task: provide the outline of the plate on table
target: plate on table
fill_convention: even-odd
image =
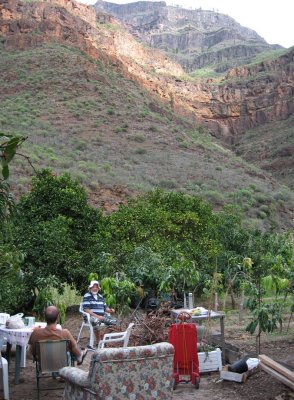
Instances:
[[[190,312],[192,316],[198,316],[207,315],[209,312],[209,310],[208,310],[203,307],[197,307],[195,308],[194,308],[190,310],[189,309],[189,314]]]

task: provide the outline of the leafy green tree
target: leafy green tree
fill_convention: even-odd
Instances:
[[[242,214],[240,214],[239,209],[234,206],[227,206],[217,214],[217,234],[219,239],[220,249],[217,260],[216,272],[221,279],[217,287],[218,292],[223,298],[223,307],[225,310],[227,294],[230,294],[233,308],[235,308],[236,302],[236,295],[242,295],[243,291],[243,284],[247,270],[244,260],[248,257],[251,240],[252,236],[249,230],[245,229],[243,226]]]
[[[262,332],[271,332],[279,326],[282,327],[282,311],[285,305],[284,299],[279,299],[278,295],[288,294],[292,275],[294,270],[294,254],[293,239],[290,234],[282,235],[257,232],[256,231],[251,243],[251,258],[253,262],[252,271],[252,278],[248,285],[249,298],[247,302],[247,306],[251,312],[252,316],[251,320],[246,329],[252,334],[256,333],[256,343],[257,353],[260,354],[261,338]],[[265,296],[269,290],[275,297],[270,304],[266,301]]]
[[[2,167],[1,172],[2,177],[0,177],[0,227],[2,234],[0,237],[0,246],[7,238],[7,226],[9,226],[9,220],[11,215],[15,208],[15,204],[14,199],[11,193],[9,184],[7,180],[9,176],[9,164],[15,155],[18,148],[25,139],[23,136],[14,136],[0,132],[0,162]]]
[[[0,272],[1,276],[0,285],[0,309],[9,313],[20,310],[23,304],[29,301],[30,296],[24,284],[24,277],[20,270],[24,257],[23,253],[12,243],[12,237],[13,227],[11,223],[11,218],[15,210],[15,201],[10,191],[10,187],[8,182],[9,174],[9,164],[13,159],[19,147],[25,139],[23,136],[14,136],[0,132],[0,162],[1,166],[0,189]]]
[[[100,212],[90,207],[87,203],[87,198],[85,190],[67,174],[57,176],[49,170],[43,170],[33,180],[32,188],[29,194],[21,199],[17,208],[19,216],[15,220],[15,243],[25,254],[23,269],[25,273],[27,284],[36,294],[44,288],[41,282],[46,282],[45,287],[49,281],[42,279],[53,276],[61,283],[68,283],[80,288],[90,271],[90,262],[92,258],[92,237],[97,230],[102,217]]]
[[[114,278],[115,277],[106,277],[102,279],[101,284],[101,289],[103,290],[103,294],[106,302],[108,306],[116,309],[116,311],[119,315],[124,313],[124,312],[129,310],[129,306],[131,302],[131,297],[136,291],[136,287],[134,283],[129,280],[123,274],[118,277]]]
[[[219,249],[215,223],[216,219],[209,204],[199,198],[188,196],[182,193],[164,192],[160,190],[156,190],[136,199],[109,216],[105,219],[103,232],[100,232],[97,238],[98,248],[104,252],[110,254],[112,262],[112,270],[121,271],[138,284],[143,284],[146,288],[150,287],[156,291],[164,287],[172,287],[174,282],[182,291],[184,285],[185,275],[187,285],[191,282],[192,288],[198,279],[199,271],[211,271],[214,261]],[[169,270],[170,278],[166,279],[167,270]]]

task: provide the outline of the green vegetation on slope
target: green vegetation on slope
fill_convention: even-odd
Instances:
[[[14,134],[20,132],[28,137],[22,151],[29,156],[36,168],[51,167],[58,173],[68,171],[94,193],[105,185],[123,185],[136,191],[144,191],[156,188],[180,190],[186,193],[196,194],[209,200],[218,207],[227,203],[239,204],[240,208],[247,213],[249,226],[281,227],[290,221],[286,213],[281,220],[280,209],[286,210],[290,200],[285,199],[282,205],[274,200],[282,190],[259,170],[220,146],[204,131],[174,113],[171,105],[161,103],[133,82],[122,77],[110,64],[94,61],[78,50],[57,44],[50,44],[30,50],[9,52],[0,47],[0,81],[1,89],[0,130]],[[17,157],[15,161],[14,182],[22,193],[26,191],[30,181],[31,169],[23,159]],[[260,209],[266,205],[266,210]]]
[[[294,116],[286,120],[278,121],[263,125],[249,130],[239,137],[239,141],[235,145],[235,151],[246,160],[258,166],[264,170],[271,173],[278,180],[283,183],[291,189],[294,189]],[[287,188],[285,187],[283,192],[287,192]],[[285,169],[287,172],[285,175]]]

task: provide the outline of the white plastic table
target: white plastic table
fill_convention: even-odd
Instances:
[[[0,325],[0,349],[4,340],[7,341],[7,346],[6,351],[7,361],[9,362],[10,356],[10,352],[12,345],[16,345],[15,364],[15,377],[14,381],[17,385],[19,382],[20,368],[26,366],[26,351],[30,336],[33,330],[33,327],[26,327],[19,329],[6,329],[5,325]],[[40,326],[44,327],[45,323],[40,323],[36,322],[35,326]]]
[[[2,346],[3,341],[6,340],[7,342],[6,355],[9,363],[10,354],[10,350],[12,345],[16,345],[15,366],[15,384],[19,384],[20,367],[26,367],[26,350],[29,339],[32,332],[32,328],[28,327],[19,329],[8,329],[4,326],[0,326],[0,345]]]

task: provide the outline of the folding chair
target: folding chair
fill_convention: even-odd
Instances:
[[[83,316],[83,321],[78,335],[77,342],[78,343],[80,339],[82,331],[84,327],[88,327],[90,330],[90,340],[89,344],[92,348],[94,345],[94,330],[92,325],[90,322],[90,314],[84,312],[83,307],[83,303],[80,303],[79,311]]]
[[[40,382],[39,382],[41,378],[51,377],[55,374],[57,375],[60,369],[64,367],[72,364],[70,357],[69,350],[69,341],[65,339],[59,340],[41,340],[36,343],[36,352],[34,355],[34,360],[36,363],[36,373],[38,396],[38,400],[40,397]],[[48,389],[58,389],[54,387]],[[48,390],[47,386],[45,390]]]
[[[122,348],[123,347],[127,347],[128,345],[129,340],[132,328],[134,325],[134,323],[130,323],[126,331],[122,332],[109,333],[105,334],[104,333],[103,339],[99,341],[98,348],[98,349],[102,349],[109,343],[119,342],[123,342]]]
[[[9,390],[8,371],[8,363],[6,359],[1,356],[1,351],[0,354],[0,370],[2,370],[3,389],[3,393],[4,397],[2,397],[6,400],[9,400]]]

